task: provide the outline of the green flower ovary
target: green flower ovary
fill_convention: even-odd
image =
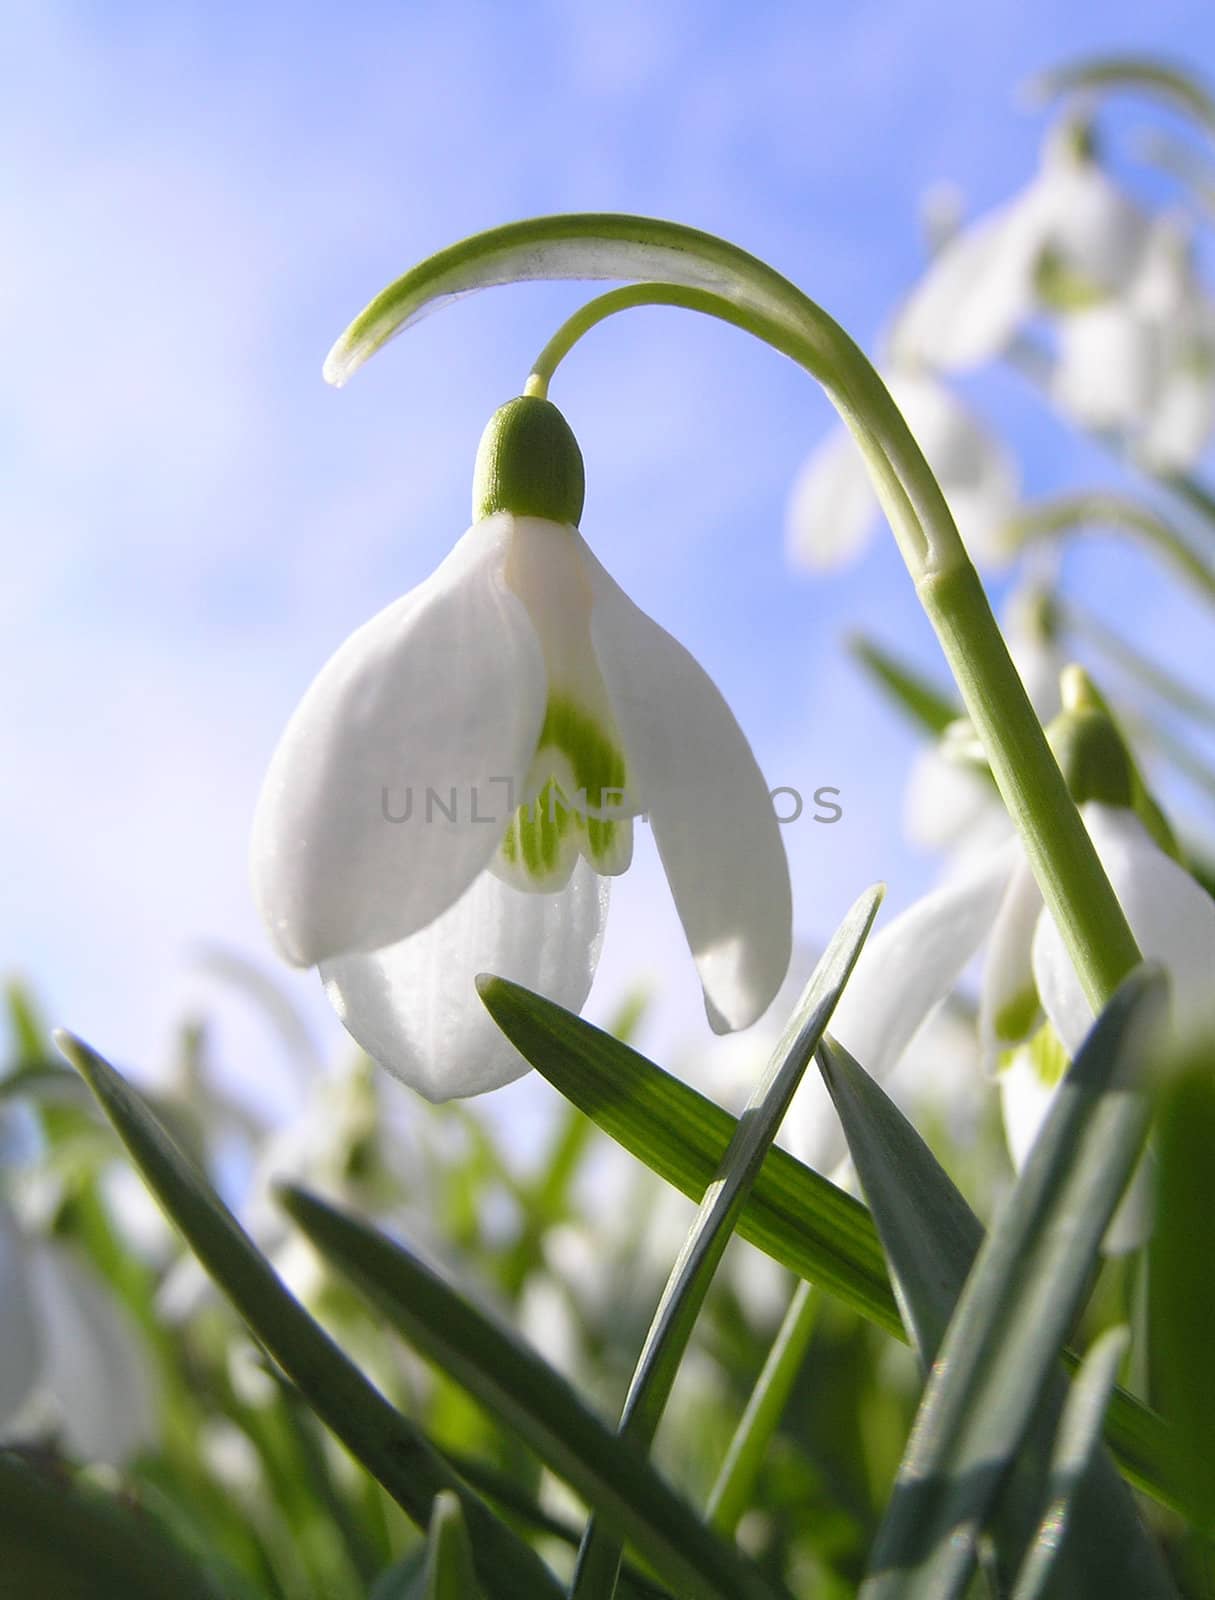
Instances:
[[[631,857],[632,829],[630,816],[619,814],[624,805],[627,770],[623,754],[592,716],[569,698],[554,696],[549,702],[532,769],[533,777],[543,774],[535,799],[518,806],[499,845],[502,863],[511,882],[524,877],[532,888],[558,888],[567,881],[577,854],[582,853],[596,870],[608,876],[624,871]]]

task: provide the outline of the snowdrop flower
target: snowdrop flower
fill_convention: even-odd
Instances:
[[[1143,214],[1104,173],[1094,158],[1088,132],[1074,124],[1066,124],[1048,141],[1040,170],[1021,193],[956,234],[934,258],[926,274],[905,305],[892,343],[898,359],[926,363],[946,372],[974,368],[1003,353],[1023,324],[1041,309],[1064,310],[1092,304],[1126,288],[1138,270],[1149,226]]]
[[[1199,459],[1215,425],[1215,307],[1196,278],[1190,240],[1175,219],[1163,216],[1152,227],[1139,271],[1123,296],[1063,318],[1059,331],[1059,349],[1051,387],[1056,401],[1086,428],[1122,435],[1155,470],[1187,470]]]
[[[472,979],[482,969],[510,977],[576,1010],[586,998],[599,952],[610,878],[630,864],[633,817],[648,815],[717,1031],[745,1026],[763,1011],[785,974],[791,939],[791,899],[785,853],[768,791],[749,747],[716,687],[688,653],[632,603],[593,556],[577,527],[583,500],[582,457],[566,422],[549,402],[524,396],[501,408],[484,432],[474,477],[473,524],[432,576],[358,630],[322,670],[290,722],[270,765],[253,828],[253,875],[259,907],[284,957],[298,965],[318,964],[331,1002],[355,1039],[389,1070],[434,1101],[480,1092],[510,1081],[527,1067],[479,1005]]]
[[[23,1237],[10,1213],[0,1206],[0,1437],[16,1440],[55,1431],[68,1454],[84,1462],[123,1463],[155,1439],[156,1421],[148,1358],[135,1331],[107,1288],[63,1246]]]
[[[1011,1151],[1018,1162],[1026,1155],[1068,1058],[1076,1053],[1094,1018],[1053,920],[1046,911],[1019,840],[1011,837],[904,912],[868,942],[833,1018],[832,1032],[871,1074],[880,1078],[891,1072],[928,1017],[956,986],[966,968],[986,943],[981,980],[979,1019],[981,1044],[988,1064],[1012,1072],[1002,1086],[1002,1101]],[[1117,735],[1101,713],[1071,711],[1052,730],[1058,749],[1065,733],[1073,741],[1060,757],[1081,803],[1082,817],[1145,957],[1162,963],[1171,980],[1171,1026],[1182,1039],[1215,1034],[1215,902],[1157,843],[1132,805],[1131,768]]]
[[[895,370],[885,378],[891,394],[939,482],[968,549],[981,563],[998,564],[1012,553],[1001,549],[995,535],[1015,509],[1018,485],[1015,467],[1001,444],[941,381],[920,370]],[[840,424],[808,457],[794,483],[787,516],[787,539],[791,559],[799,565],[820,570],[841,566],[858,554],[879,519],[879,505],[864,462],[849,431]]]

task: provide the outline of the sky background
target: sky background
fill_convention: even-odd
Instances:
[[[197,998],[192,952],[216,942],[265,967],[307,1011],[326,1055],[345,1040],[313,977],[279,967],[250,903],[246,839],[262,773],[285,721],[319,666],[354,627],[430,572],[466,526],[470,475],[480,430],[587,287],[531,285],[487,292],[411,329],[338,394],[319,377],[329,343],[370,297],[413,262],[465,234],[530,213],[610,209],[664,215],[727,235],[793,277],[868,347],[923,265],[920,197],[947,178],[976,213],[1016,190],[1032,173],[1044,120],[1015,94],[1028,74],[1092,49],[1143,49],[1215,73],[1215,12],[1204,4],[927,0],[841,5],[441,4],[249,7],[10,0],[0,112],[0,340],[8,379],[0,390],[0,739],[0,970],[31,982],[46,1012],[133,1069],[156,1072],[183,1006]],[[848,572],[816,580],[790,571],[783,552],[784,501],[800,460],[833,419],[805,375],[735,332],[673,311],[648,310],[601,328],[566,363],[551,392],[579,436],[588,470],[585,535],[628,593],[697,655],[723,688],[773,785],[839,788],[842,821],[787,827],[799,934],[820,941],[867,882],[887,878],[894,910],[928,887],[939,866],[903,842],[899,807],[914,739],[851,666],[840,641],[860,626],[935,669],[935,647],[888,535]],[[648,840],[616,889],[605,957],[588,1012],[603,1019],[637,978],[653,977],[662,993],[646,1041],[660,1057],[693,1052],[707,1034],[692,966]],[[1166,660],[1201,677],[1200,612],[1142,559],[1095,540],[1071,557],[1067,581]],[[1069,435],[1015,379],[994,376],[967,388],[1016,445],[1030,494],[1112,480],[1104,458]],[[279,1067],[239,1001],[212,984],[222,1058],[255,1094],[272,1091]],[[1134,107],[1111,120],[1119,135],[1158,119]],[[1183,816],[1195,796],[1169,788]]]

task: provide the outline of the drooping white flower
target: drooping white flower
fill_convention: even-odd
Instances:
[[[1018,484],[1015,466],[1002,445],[941,381],[925,371],[896,370],[886,375],[889,390],[936,476],[968,549],[978,562],[996,565],[1012,554],[1000,548],[996,536],[1015,508]],[[808,457],[793,484],[787,515],[787,541],[791,559],[799,565],[820,570],[841,566],[859,553],[879,518],[879,506],[863,459],[849,431],[841,423]]]
[[[104,1284],[65,1246],[23,1236],[8,1211],[0,1206],[0,1438],[17,1441],[53,1433],[69,1455],[83,1462],[123,1463],[155,1438],[155,1405],[149,1359],[130,1320]]]
[[[433,1100],[480,1092],[518,1077],[527,1066],[483,1012],[472,983],[480,969],[512,978],[576,1010],[586,997],[599,953],[609,878],[629,865],[634,816],[648,815],[717,1031],[745,1026],[764,1010],[789,964],[791,909],[787,864],[769,793],[746,741],[715,685],[687,652],[633,604],[597,561],[576,527],[582,506],[582,457],[563,417],[546,401],[524,397],[502,408],[485,431],[474,484],[474,523],[433,575],[354,634],[324,668],[293,717],[273,758],[254,822],[253,865],[256,899],[281,952],[296,965],[317,965],[345,1027],[388,1069]]]
[[[1052,919],[1046,911],[1018,839],[1011,838],[909,908],[867,943],[833,1018],[832,1031],[873,1077],[889,1075],[915,1036],[986,944],[980,990],[980,1036],[987,1060],[1012,1074],[1002,1084],[1002,1100],[1011,1153],[1019,1165],[1027,1154],[1067,1060],[1078,1048],[1094,1019]],[[1180,1035],[1215,1034],[1215,902],[1158,846],[1137,814],[1127,806],[1090,800],[1081,805],[1082,816],[1144,957],[1162,963],[1170,979],[1172,1025]],[[1122,1248],[1139,1241],[1121,1230]],[[1050,1028],[1040,1031],[1043,1014]]]
[[[1175,219],[1165,215],[1152,226],[1138,272],[1123,294],[1060,319],[1057,357],[1051,389],[1058,404],[1085,427],[1119,435],[1155,470],[1186,470],[1200,457],[1215,426],[1215,306],[1198,280],[1189,236]]]
[[[1095,303],[1126,288],[1138,269],[1147,237],[1147,219],[1095,162],[1085,133],[1067,124],[1048,141],[1039,171],[1021,193],[954,235],[938,253],[903,308],[892,342],[896,357],[951,372],[974,368],[1003,353],[1021,328],[1040,308],[1057,309]]]
[[[1215,900],[1155,843],[1136,814],[1127,808],[1091,805],[1085,808],[1086,825],[1144,955],[1161,963],[1170,977],[1170,1007],[1173,1030],[1186,1042],[1215,1031]],[[1045,1009],[1069,1054],[1074,1054],[1094,1019],[1052,918],[1040,917],[1035,930],[1032,953],[1034,977]]]

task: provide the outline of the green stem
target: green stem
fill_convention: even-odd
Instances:
[[[533,380],[546,386],[560,361],[587,331],[616,312],[647,304],[675,305],[719,317],[756,335],[799,362],[825,385],[864,451],[902,553],[982,743],[1004,803],[1021,834],[1043,896],[1057,922],[1090,1003],[1099,1012],[1140,955],[1126,919],[1074,805],[1008,652],[981,584],[929,468],[897,409],[893,431],[861,432],[856,415],[845,408],[824,375],[820,350],[784,328],[708,293],[671,285],[640,284],[601,296],[575,314],[549,342],[533,366]],[[893,409],[887,393],[862,353],[848,341],[848,356],[863,367]],[[900,466],[897,494],[883,491],[897,455]],[[806,301],[819,319],[826,315]]]
[[[766,1450],[782,1416],[816,1326],[821,1298],[813,1285],[803,1279],[796,1287],[785,1316],[728,1449],[710,1495],[706,1513],[708,1522],[725,1536],[732,1537],[749,1502]]]
[[[1208,601],[1215,603],[1215,574],[1181,534],[1160,516],[1131,497],[1102,491],[1063,496],[1022,511],[1004,526],[1002,537],[1014,550],[1029,542],[1105,527],[1130,533],[1152,550],[1161,552],[1168,562],[1197,587]]]
[[[1097,93],[1131,92],[1159,101],[1171,110],[1183,112],[1209,136],[1215,138],[1215,101],[1197,76],[1171,62],[1128,53],[1085,57],[1038,75],[1027,86],[1031,98],[1043,104],[1064,95],[1081,95],[1092,99]]]
[[[916,584],[984,748],[1008,812],[1021,833],[1037,879],[1094,1010],[1099,1011],[1140,957],[1126,920],[1070,797],[1065,802],[1066,788],[1022,684],[1011,664],[978,576],[969,564],[952,572],[923,578]],[[1093,915],[1110,919],[1093,928]],[[1118,907],[1117,913],[1099,911],[1102,905]],[[1087,848],[1076,848],[1081,837]]]
[[[981,737],[1002,796],[1024,840],[1033,871],[1094,1009],[1101,1010],[1139,955],[1128,925],[1038,724],[936,480],[888,391],[859,347],[822,309],[770,266],[718,237],[665,220],[614,214],[568,214],[508,224],[456,243],[415,267],[381,293],[338,339],[325,364],[326,378],[340,386],[378,348],[434,306],[481,287],[536,278],[660,279],[661,303],[684,305],[742,327],[803,366],[821,383],[862,451],[877,495]],[[647,303],[640,289],[631,304]]]

